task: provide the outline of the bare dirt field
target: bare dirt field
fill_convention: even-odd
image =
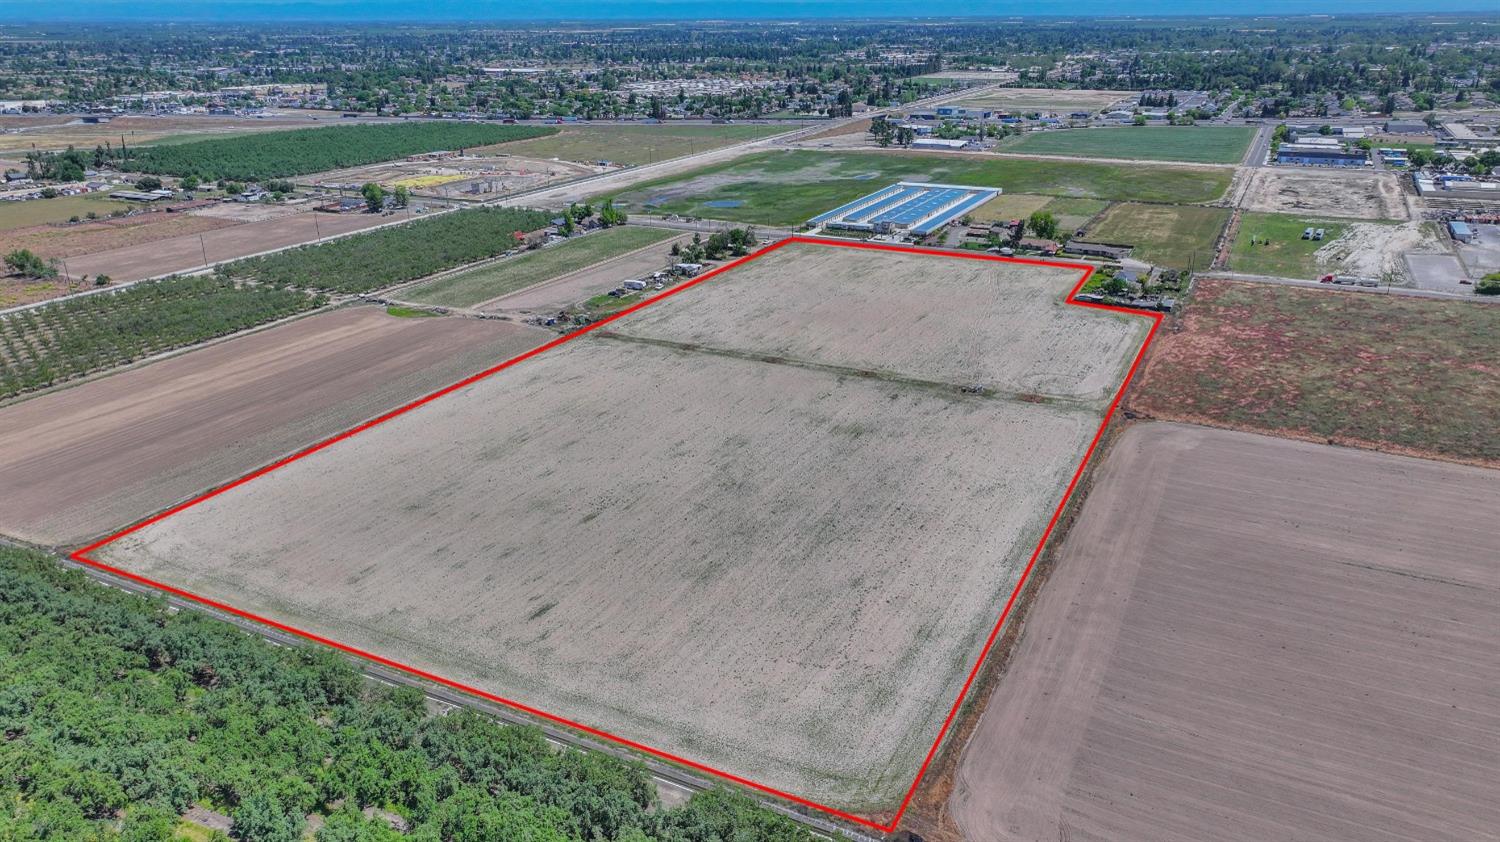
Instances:
[[[1500,311],[1481,302],[1449,301],[1271,284],[1199,279],[1190,304],[1176,323],[1166,327],[1153,346],[1125,403],[1128,410],[1147,417],[1267,432],[1291,437],[1500,466],[1500,343]]]
[[[205,264],[205,254],[209,262],[219,262],[275,249],[314,241],[320,232],[323,237],[364,229],[406,218],[363,213],[329,214],[311,210],[257,222],[234,224],[183,236],[179,236],[87,254],[68,260],[68,271],[73,276],[107,274],[117,281],[136,280],[195,268]]]
[[[1249,211],[1306,215],[1326,215],[1345,218],[1394,220],[1403,221],[1410,219],[1410,214],[1400,186],[1398,174],[1389,172],[1357,172],[1328,169],[1268,166],[1249,169],[1238,206]]]
[[[1072,90],[1016,88],[1006,88],[967,98],[961,98],[956,104],[970,106],[979,106],[1008,111],[1023,112],[1061,113],[1065,114],[1076,111],[1098,111],[1124,99],[1134,99],[1138,95],[1132,91]]]
[[[1077,270],[983,260],[948,259],[934,273],[932,256],[794,244],[760,259],[663,307],[649,309],[609,330],[634,337],[804,361],[891,376],[982,386],[996,393],[1096,403],[1112,396],[1145,332],[1146,320],[1110,313],[1083,313],[1063,300],[1078,276]],[[871,278],[890,278],[890,284],[871,284]]]
[[[61,225],[38,225],[9,231],[4,235],[5,248],[27,248],[45,257],[66,258],[215,230],[237,224],[231,220],[180,213],[149,212],[123,217]]]
[[[42,544],[62,544],[115,529],[547,340],[549,333],[512,324],[453,319],[399,319],[374,308],[350,308],[317,315],[0,408],[0,533]]]
[[[1356,842],[1494,839],[1500,815],[1492,787],[1500,772],[1500,565],[1500,539],[1492,526],[1500,517],[1500,472],[1197,427],[1145,423],[1126,430],[1110,450],[1078,521],[1060,548],[1055,569],[1030,613],[1019,646],[964,754],[949,809],[968,840],[1139,840],[1196,842],[1311,839]]]
[[[322,185],[360,185],[374,181],[390,188],[404,186],[418,196],[457,197],[509,193],[533,189],[550,184],[605,172],[607,168],[564,161],[535,158],[496,152],[492,154],[474,154],[438,160],[401,160],[361,166],[304,177],[298,181]],[[489,149],[500,150],[513,144],[502,144]]]
[[[1101,419],[1095,399],[1134,354],[1144,330],[1113,315],[1059,304],[1077,272],[974,261],[798,245],[732,270],[595,331],[130,534],[95,552],[101,560],[806,797],[852,809],[891,810],[904,794]],[[1073,399],[966,392],[973,370],[946,362],[949,355],[1016,388],[1044,389]],[[736,310],[711,348],[702,345],[696,317],[715,306]],[[887,321],[900,313],[905,349],[892,349]],[[806,315],[815,299],[847,299],[845,308]],[[682,306],[689,318],[644,318]],[[762,330],[727,330],[764,315]],[[757,300],[777,303],[769,312],[746,313]],[[827,252],[837,253],[840,275],[827,272]]]

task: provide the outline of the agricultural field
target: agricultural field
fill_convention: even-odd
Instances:
[[[1204,269],[1213,260],[1215,243],[1231,212],[1225,208],[1172,205],[1146,205],[1123,203],[1112,206],[1084,235],[1090,241],[1136,245],[1131,257],[1167,267],[1181,269]]]
[[[908,180],[1002,187],[1006,192],[1122,201],[1203,202],[1220,198],[1230,182],[1230,170],[1026,159],[985,156],[899,152],[826,152],[797,150],[767,152],[644,183],[610,195],[630,210],[680,214],[767,225],[794,225],[893,181]]]
[[[190,115],[151,116],[141,115],[116,116],[109,123],[91,124],[66,115],[5,115],[0,122],[0,155],[18,157],[34,148],[45,151],[60,151],[68,146],[89,149],[104,143],[118,145],[123,135],[127,146],[183,142],[208,136],[237,135],[321,125],[317,116],[278,114],[268,118],[255,118]],[[338,122],[337,116],[325,122]]]
[[[557,134],[547,137],[508,143],[480,151],[517,154],[546,159],[550,158],[586,162],[608,161],[615,164],[643,165],[792,131],[799,127],[779,124],[735,124],[717,125],[627,124],[564,125]]]
[[[375,290],[501,254],[517,244],[516,234],[545,228],[552,216],[546,212],[514,208],[476,208],[418,220],[373,231],[226,264],[217,270],[224,278],[251,279],[264,284],[353,294]]]
[[[403,292],[401,298],[414,302],[453,307],[472,307],[522,289],[678,236],[681,232],[638,226],[627,226],[607,229],[573,238],[558,244],[436,279]],[[660,257],[662,266],[669,261],[664,248]]]
[[[977,221],[1004,221],[1027,218],[1035,211],[1044,211],[1052,214],[1058,223],[1060,231],[1070,232],[1080,227],[1109,206],[1108,202],[1100,200],[1053,197],[1030,194],[1002,193],[993,200],[972,212],[971,216]]]
[[[1335,171],[1328,168],[1267,166],[1250,168],[1234,205],[1247,211],[1305,216],[1323,216],[1369,220],[1407,220],[1411,217],[1401,185],[1401,174],[1394,172]]]
[[[125,525],[552,338],[548,332],[509,323],[476,320],[394,318],[373,307],[355,307],[318,314],[0,408],[0,487],[0,533],[47,546],[82,540]]]
[[[1200,279],[1178,330],[1168,331],[1157,341],[1126,401],[1128,408],[1142,416],[1264,432],[1296,438],[1500,466],[1500,377],[1500,333],[1495,330],[1497,311],[1482,304],[1379,295],[1358,292]]]
[[[1325,262],[1319,259],[1318,252],[1343,237],[1350,227],[1352,220],[1320,217],[1303,217],[1278,214],[1244,213],[1225,269],[1232,271],[1270,276],[1308,279],[1315,278],[1325,270]],[[1303,239],[1302,234],[1307,227],[1324,229],[1325,235],[1322,241]]]
[[[321,127],[135,148],[121,166],[128,171],[177,176],[197,175],[206,179],[220,178],[252,181],[301,175],[389,160],[425,152],[460,149],[544,136],[555,132],[551,128],[469,123],[424,121],[419,122]]]
[[[1002,141],[996,151],[1005,152],[1091,158],[1104,158],[1220,164],[1235,164],[1242,160],[1256,131],[1254,127],[1219,126],[1133,126],[1112,128],[1064,129],[1028,132]]]
[[[1500,778],[1500,729],[1496,729],[1496,652],[1500,647],[1500,532],[1500,476],[1495,471],[1200,427],[1148,423],[1128,427],[1106,453],[1079,518],[1055,553],[1054,567],[1027,616],[1024,632],[960,760],[947,812],[964,838],[989,842],[1030,842],[1041,839],[1146,839],[1191,842],[1309,838],[1339,842],[1479,839],[1500,826],[1492,782]]]
[[[506,294],[480,305],[483,311],[516,314],[551,314],[581,304],[598,303],[596,299],[601,296],[611,304],[630,305],[656,293],[652,291],[616,299],[610,298],[607,293],[619,286],[624,279],[643,279],[654,272],[662,270],[678,260],[670,254],[672,245],[690,242],[690,234],[675,231],[676,238],[660,241],[649,246]],[[597,313],[600,307],[585,307]]]
[[[1134,101],[1138,96],[1138,92],[1079,89],[1075,90],[1040,88],[1008,88],[964,98],[959,105],[985,107],[1008,112],[1053,114],[1066,115],[1073,112],[1094,112],[1102,110],[1123,100]]]
[[[67,222],[72,217],[84,217],[91,212],[103,217],[113,211],[130,209],[130,203],[108,199],[103,192],[80,196],[61,196],[51,199],[39,199],[21,202],[17,201],[0,201],[0,231],[5,233],[8,247],[11,233],[16,229],[33,226]]]
[[[117,292],[72,299],[0,317],[0,399],[47,387],[101,370],[120,366],[168,350],[198,343],[321,306],[324,299],[296,290],[239,284],[229,280],[201,277],[178,277],[138,284]]]
[[[658,303],[132,533],[94,552],[100,560],[807,797],[855,809],[889,809],[901,798],[1102,418],[1102,404],[1141,342],[1146,320],[1065,305],[1061,299],[1079,277],[1075,269],[793,245],[662,299]],[[735,308],[734,330],[704,338],[696,317],[714,304]],[[818,292],[848,306],[802,315]],[[901,345],[887,341],[890,313],[901,313]]]
[[[37,225],[9,230],[5,234],[5,248],[19,248],[28,249],[44,257],[72,257],[185,235],[197,234],[233,225],[232,221],[191,213],[148,212],[106,219],[88,220],[66,225]]]

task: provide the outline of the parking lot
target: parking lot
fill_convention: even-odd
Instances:
[[[1472,280],[1478,280],[1488,273],[1500,271],[1500,225],[1471,223],[1470,227],[1475,231],[1476,237],[1472,243],[1456,243],[1458,254]]]

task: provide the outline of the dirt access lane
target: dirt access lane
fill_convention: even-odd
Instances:
[[[369,307],[343,309],[306,318],[1,408],[0,414],[0,532],[30,542],[55,545],[91,537],[125,525],[389,409],[550,339],[550,333],[507,323],[450,318],[401,319]]]
[[[1352,840],[1494,840],[1500,814],[1492,783],[1500,776],[1500,538],[1492,526],[1500,515],[1500,472],[1192,426],[1150,423],[1127,429],[1106,457],[1096,484],[1027,623],[1026,632],[963,757],[949,810],[970,840]]]

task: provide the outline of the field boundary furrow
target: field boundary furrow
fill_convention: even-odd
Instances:
[[[985,661],[1000,634],[1020,594],[1084,473],[1161,323],[1163,315],[1076,300],[1076,295],[1093,272],[1093,267],[1061,262],[862,242],[841,242],[793,236],[723,265],[599,321],[506,360],[296,452],[72,552],[69,557],[81,564],[378,664],[664,760],[806,807],[881,833],[895,830],[954,724]],[[885,819],[857,815],[565,717],[309,631],[95,560],[92,553],[129,535],[226,492],[587,334],[605,335],[604,327],[637,311],[680,294],[748,262],[794,243],[1068,269],[1078,271],[1078,279],[1064,300],[1070,305],[1147,319],[1151,322],[1067,485],[989,633],[898,808]]]
[[[676,341],[654,337],[636,336],[605,330],[596,334],[597,338],[640,344],[686,352],[706,354],[774,365],[782,365],[829,373],[837,376],[876,380],[919,389],[934,390],[949,394],[957,390],[966,396],[977,399],[1042,404],[1058,409],[1070,410],[1097,411],[1098,407],[1087,401],[1052,395],[998,390],[987,386],[979,387],[964,383],[914,377],[887,370],[871,369],[817,362],[780,355],[710,346],[698,343]]]

